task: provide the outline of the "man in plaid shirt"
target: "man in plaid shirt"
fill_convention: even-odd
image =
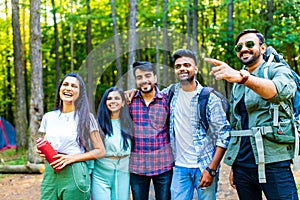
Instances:
[[[130,182],[133,198],[133,200],[148,200],[150,182],[152,178],[154,186],[156,199],[163,200],[170,200],[170,187],[173,173],[172,169],[174,161],[170,144],[169,129],[168,125],[169,111],[168,99],[167,95],[161,93],[156,85],[157,79],[154,66],[149,62],[135,62],[133,65],[133,72],[138,90],[131,100],[130,111],[134,124],[134,140],[130,160]]]

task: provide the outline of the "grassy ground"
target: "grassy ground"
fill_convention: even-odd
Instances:
[[[24,150],[20,151],[17,152],[16,149],[9,149],[7,150],[1,151],[0,154],[1,164],[12,165],[21,165],[26,163],[26,159],[27,151]]]

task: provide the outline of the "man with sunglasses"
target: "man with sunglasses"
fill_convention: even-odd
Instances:
[[[241,70],[235,70],[226,63],[215,59],[206,58],[205,60],[215,65],[210,72],[218,80],[223,79],[233,84],[231,95],[231,139],[226,153],[224,157],[224,162],[232,167],[230,175],[230,182],[231,186],[237,189],[239,199],[243,200],[262,199],[262,190],[267,199],[298,199],[297,191],[293,175],[290,168],[291,161],[294,153],[294,143],[280,143],[272,138],[275,135],[280,137],[280,134],[292,134],[293,129],[290,117],[282,108],[279,108],[279,128],[274,126],[274,121],[273,113],[275,109],[271,104],[283,101],[290,106],[292,105],[292,98],[296,88],[291,72],[282,63],[270,63],[269,69],[270,79],[265,79],[261,75],[266,64],[263,57],[266,47],[263,35],[254,29],[248,29],[243,31],[237,36],[235,49],[237,57],[244,66]]]

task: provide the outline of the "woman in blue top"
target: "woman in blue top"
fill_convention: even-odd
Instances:
[[[99,105],[97,119],[99,124],[105,135],[104,142],[106,150],[106,154],[104,158],[99,159],[95,161],[92,177],[92,192],[93,200],[101,200],[105,199],[112,200],[129,200],[129,157],[131,149],[131,142],[133,131],[133,123],[129,113],[127,105],[125,102],[124,92],[116,87],[112,87],[107,89],[103,96]]]

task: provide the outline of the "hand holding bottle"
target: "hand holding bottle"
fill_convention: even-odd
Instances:
[[[54,158],[55,155],[57,155],[57,153],[52,146],[48,141],[42,138],[38,138],[36,139],[37,149],[40,151],[36,153],[39,153],[41,157],[45,158],[49,164],[50,164],[56,160],[58,158]],[[57,168],[53,168],[55,172],[57,172],[61,170]]]

